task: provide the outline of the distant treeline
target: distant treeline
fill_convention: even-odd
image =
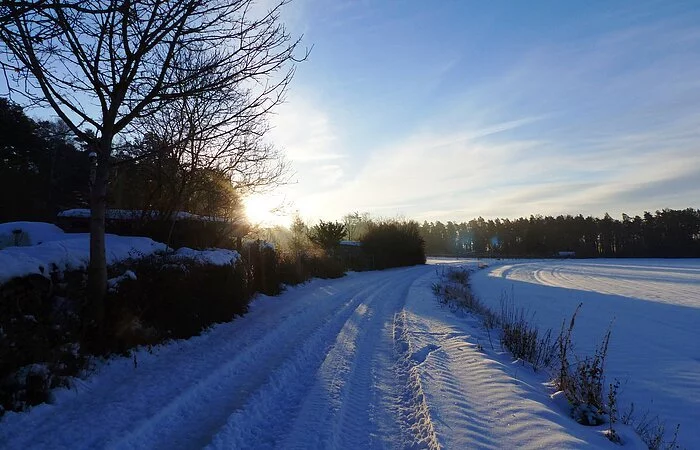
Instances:
[[[665,209],[654,213],[645,212],[643,217],[622,215],[622,220],[617,220],[607,214],[602,218],[562,215],[556,217],[536,215],[528,218],[487,220],[480,218],[460,223],[424,222],[420,229],[426,245],[426,254],[431,255],[459,256],[528,257],[554,257],[560,252],[575,252],[576,257],[700,257],[700,210],[689,208],[684,210]]]

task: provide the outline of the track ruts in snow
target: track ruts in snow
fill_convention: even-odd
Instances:
[[[392,282],[397,274],[391,271],[352,275],[344,279],[328,282],[317,280],[277,299],[265,299],[265,308],[255,309],[245,317],[215,327],[204,335],[158,347],[151,353],[139,351],[137,370],[130,359],[118,358],[102,368],[99,373],[84,382],[77,380],[78,390],[61,392],[60,409],[50,405],[41,405],[27,414],[8,414],[0,426],[0,447],[13,449],[38,448],[66,449],[85,448],[197,448],[206,445],[236,410],[242,408],[279,367],[289,360],[310,336],[337,318],[339,314],[347,316],[371,293],[383,284]]]
[[[242,409],[251,398],[259,394],[260,388],[268,384],[282,383],[279,377],[275,378],[276,373],[288,371],[298,364],[298,360],[306,358],[317,350],[320,336],[337,333],[337,324],[343,322],[367,296],[377,289],[375,284],[369,284],[357,292],[346,294],[339,298],[313,305],[308,311],[291,315],[284,321],[227,361],[216,371],[175,398],[156,415],[127,437],[114,444],[116,448],[200,448],[207,445],[215,434],[226,424],[232,412]],[[169,429],[169,433],[161,435],[159,431],[165,428]],[[180,424],[175,429],[172,425],[174,421]],[[264,430],[269,431],[270,427],[265,425]]]
[[[381,343],[381,331],[386,320],[403,305],[407,288],[417,275],[426,271],[423,267],[406,271],[386,282],[373,284],[372,291],[361,297],[353,310],[333,318],[331,326],[311,337],[297,355],[290,359],[288,366],[280,368],[243,409],[232,415],[228,424],[211,443],[214,448],[341,448],[382,447],[381,443],[374,441],[376,421],[385,418],[386,414],[371,414],[377,408],[372,372],[376,344]]]

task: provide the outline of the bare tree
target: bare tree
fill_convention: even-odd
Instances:
[[[138,126],[144,135],[159,142],[158,151],[166,153],[168,158],[177,162],[181,176],[180,192],[172,198],[181,198],[197,185],[192,178],[198,171],[214,171],[226,176],[239,196],[276,186],[287,181],[286,165],[283,157],[274,147],[263,139],[269,129],[266,119],[272,108],[278,104],[282,97],[272,100],[263,92],[239,85],[232,85],[215,92],[205,92],[171,102],[154,114],[139,121]],[[146,147],[133,156],[137,159],[151,157],[151,150]],[[201,83],[201,79],[194,82]]]
[[[25,97],[28,101],[50,106],[79,138],[89,143],[96,154],[96,165],[90,197],[91,219],[89,291],[99,326],[103,324],[106,275],[104,224],[110,159],[116,139],[140,120],[162,110],[174,101],[200,96],[216,96],[235,87],[257,101],[243,101],[233,114],[244,117],[261,113],[278,104],[293,75],[293,63],[307,56],[295,57],[300,40],[291,37],[280,21],[280,10],[289,0],[281,0],[268,11],[255,13],[252,0],[87,0],[64,3],[54,0],[34,2],[41,7],[33,7],[32,2],[2,2],[0,9],[0,33],[6,81],[11,92]]]

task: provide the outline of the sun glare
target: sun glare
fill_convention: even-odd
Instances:
[[[261,194],[262,195],[252,195],[244,200],[245,206],[246,214],[251,223],[255,225],[266,226],[286,225],[289,221],[288,217],[282,213],[278,212],[281,203],[279,198],[273,196]]]

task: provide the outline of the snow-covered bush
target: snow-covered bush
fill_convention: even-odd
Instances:
[[[110,235],[112,264],[109,268],[109,290],[106,301],[106,327],[99,330],[94,327],[94,313],[87,298],[85,261],[87,245],[76,235],[75,239],[49,242],[37,247],[13,247],[1,251],[14,262],[17,254],[42,254],[29,260],[26,269],[16,266],[0,280],[0,415],[7,410],[18,411],[50,399],[50,389],[65,385],[87,368],[94,355],[125,354],[138,345],[152,345],[171,338],[188,338],[217,322],[227,321],[246,312],[251,299],[256,292],[273,295],[279,293],[284,284],[295,284],[313,277],[339,277],[345,273],[341,263],[331,258],[307,254],[293,260],[280,257],[272,246],[259,242],[251,243],[239,252],[224,249],[163,251],[165,246],[145,238],[125,238]],[[135,252],[133,243],[144,243],[147,252]]]

